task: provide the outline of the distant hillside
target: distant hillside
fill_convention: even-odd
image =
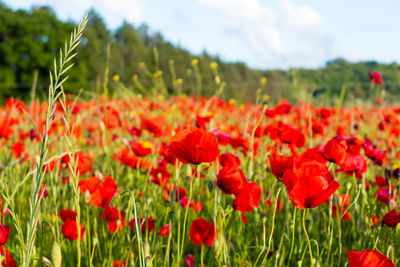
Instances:
[[[115,31],[109,31],[100,16],[94,11],[89,11],[90,20],[79,48],[76,64],[71,72],[71,78],[65,86],[67,91],[76,92],[81,88],[90,92],[103,92],[106,87],[109,94],[115,94],[122,85],[129,89],[145,94],[159,91],[171,93],[182,92],[188,94],[212,95],[223,84],[216,82],[216,75],[220,75],[220,80],[227,82],[221,98],[234,98],[245,101],[254,99],[262,77],[268,77],[267,85],[262,88],[262,94],[268,94],[275,99],[286,98],[294,100],[301,96],[301,92],[306,92],[314,97],[328,97],[340,95],[341,87],[345,84],[347,93],[356,97],[365,98],[371,96],[368,72],[377,71],[382,73],[385,89],[389,94],[398,95],[400,91],[398,64],[385,65],[374,62],[362,62],[353,64],[341,59],[334,60],[327,63],[326,67],[317,70],[293,69],[288,71],[274,70],[257,70],[249,68],[243,63],[231,63],[223,62],[217,57],[204,53],[196,55],[165,40],[161,34],[151,32],[145,24],[135,28],[132,24],[125,23]],[[29,11],[20,10],[14,11],[0,2],[0,98],[12,96],[29,99],[35,71],[37,73],[38,97],[46,95],[48,80],[48,70],[52,65],[53,58],[73,28],[75,24],[58,20],[53,11],[48,7],[35,8]]]

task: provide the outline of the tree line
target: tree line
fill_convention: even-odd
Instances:
[[[345,86],[347,94],[360,98],[367,98],[371,96],[371,87],[367,73],[375,71],[381,72],[384,82],[381,86],[389,95],[399,95],[400,84],[399,65],[395,63],[389,64],[382,64],[372,61],[367,62],[351,63],[343,59],[336,59],[329,62],[323,68],[315,69],[266,70],[252,69],[242,62],[224,62],[217,56],[212,56],[205,51],[198,55],[194,55],[187,50],[165,40],[161,33],[151,31],[146,24],[135,26],[126,22],[114,31],[108,30],[102,18],[92,9],[89,13],[89,23],[79,46],[75,66],[71,69],[69,81],[65,84],[65,90],[75,94],[82,89],[86,93],[99,93],[116,94],[122,89],[145,94],[160,92],[170,94],[179,93],[209,95],[221,92],[220,96],[226,99],[233,98],[243,101],[255,101],[256,95],[267,94],[274,99],[286,98],[290,100],[296,100],[306,94],[311,97],[329,99],[340,94]],[[49,80],[49,70],[52,66],[54,57],[63,46],[74,26],[73,22],[60,21],[49,7],[37,7],[30,10],[13,10],[0,2],[0,102],[11,96],[27,100],[31,97],[32,86],[36,88],[35,93],[36,97],[45,97]]]

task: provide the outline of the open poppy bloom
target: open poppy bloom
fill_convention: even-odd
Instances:
[[[349,267],[395,267],[395,266],[391,261],[391,260],[381,253],[375,250],[363,250],[362,252],[356,251],[348,251],[347,254],[348,259],[349,263]]]
[[[9,236],[11,231],[11,228],[7,225],[0,225],[0,245],[3,245],[7,243],[8,241]]]
[[[334,138],[330,140],[329,140],[327,144],[323,147],[321,154],[326,160],[339,164],[343,163],[346,157],[346,153],[347,147],[346,142],[343,140],[339,140]]]
[[[78,236],[76,218],[77,215],[75,211],[69,210],[61,210],[59,214],[60,217],[64,222],[61,228],[62,234],[63,232],[64,237],[70,240],[77,240]],[[85,231],[85,229],[81,223],[80,228],[80,238],[82,241]]]
[[[288,156],[280,155],[274,152],[273,153],[269,161],[270,161],[270,165],[272,174],[279,180],[283,177],[282,176],[287,169],[291,169],[293,166],[293,162],[294,158],[292,156]]]
[[[382,222],[386,225],[390,227],[395,228],[400,222],[400,214],[394,209],[392,210],[384,215],[383,214]]]
[[[260,187],[257,183],[253,182],[251,183],[246,184],[243,190],[241,190],[239,194],[236,197],[232,204],[235,210],[237,210],[243,212],[252,212],[254,207],[258,207],[259,202],[261,198],[261,189]]]
[[[341,172],[342,172],[350,176],[354,175],[355,177],[360,179],[362,178],[362,174],[366,172],[367,170],[367,163],[365,159],[362,155],[351,154],[347,153],[345,160],[340,164],[338,165],[342,168],[336,171]]]
[[[339,184],[334,180],[330,178],[330,173],[326,165],[323,164],[316,161],[308,161],[302,162],[296,161],[293,168],[294,169],[285,171],[282,180],[286,187],[289,194],[290,199],[296,207],[302,209],[309,208],[313,208],[320,205],[326,200],[339,188]]]
[[[1,265],[1,266],[12,267],[17,267],[16,261],[12,258],[10,253],[8,249],[5,247],[1,245],[0,246],[0,255],[2,255],[4,260],[2,260]]]
[[[25,146],[19,141],[17,141],[12,145],[11,150],[12,148],[12,154],[14,158],[20,158],[22,154],[25,150]]]
[[[211,162],[215,160],[219,154],[218,142],[214,136],[206,130],[198,128],[188,128],[180,131],[173,136],[170,141],[170,145],[169,149],[172,154],[177,158],[184,163],[190,163],[198,165],[198,164],[206,162]]]
[[[190,228],[189,233],[190,238],[192,242],[196,245],[201,245],[212,246],[217,235],[217,234],[214,223],[211,223],[206,220],[202,218],[200,218],[193,221]]]
[[[103,183],[97,182],[92,177],[87,179],[82,182],[82,179],[79,183],[80,188],[82,186],[81,193],[83,189],[88,190],[94,192],[91,194],[90,203],[94,206],[99,207],[103,207],[108,206],[113,198],[118,192],[118,186],[114,179],[110,176],[106,175]]]
[[[221,169],[217,177],[217,183],[218,187],[222,190],[223,193],[228,194],[232,194],[236,195],[239,194],[242,189],[246,186],[247,182],[247,180],[242,170],[236,167],[223,167],[225,168]]]

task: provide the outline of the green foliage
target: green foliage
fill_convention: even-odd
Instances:
[[[382,89],[391,95],[397,95],[400,90],[398,65],[373,62],[350,63],[343,59],[337,59],[327,62],[326,66],[318,69],[262,70],[251,69],[242,62],[224,63],[218,57],[212,56],[204,52],[196,57],[188,51],[165,40],[161,34],[152,32],[147,25],[143,24],[137,27],[126,22],[114,31],[108,31],[103,19],[92,9],[89,13],[89,23],[85,33],[85,37],[79,47],[75,66],[71,73],[71,78],[65,86],[67,92],[77,93],[81,89],[98,93],[103,88],[105,71],[108,65],[109,94],[115,94],[122,84],[127,88],[142,93],[167,92],[173,94],[177,93],[177,80],[182,78],[182,92],[186,94],[199,93],[208,96],[213,95],[217,89],[214,72],[209,65],[215,61],[218,65],[218,73],[222,81],[227,81],[222,97],[226,99],[233,98],[243,101],[254,101],[261,77],[268,77],[268,84],[262,93],[270,95],[272,99],[278,101],[283,98],[296,100],[304,96],[303,92],[307,92],[318,101],[325,97],[327,102],[340,95],[342,86],[346,86],[349,98],[369,98],[373,96],[367,73],[374,71],[381,72],[384,82]],[[62,22],[57,19],[53,11],[47,7],[34,8],[29,11],[18,10],[14,11],[0,2],[0,103],[5,97],[14,96],[28,100],[34,72],[38,70],[38,97],[44,97],[48,81],[48,70],[57,51],[58,47],[62,47],[65,39],[74,26],[72,22]],[[120,78],[118,85],[111,78],[117,74]],[[110,44],[110,59],[107,64],[107,48]],[[195,67],[191,62],[195,57],[198,61]],[[173,71],[169,62],[173,60]],[[161,73],[154,75],[160,69]]]

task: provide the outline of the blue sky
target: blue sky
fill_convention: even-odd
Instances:
[[[313,68],[323,66],[327,61],[341,56],[349,61],[372,60],[387,63],[400,62],[400,24],[399,19],[400,1],[396,0],[375,1],[371,0],[337,0],[333,1],[313,0],[0,0],[15,9],[19,8],[28,9],[32,6],[47,5],[52,7],[60,19],[78,21],[89,7],[94,7],[103,18],[110,29],[115,29],[125,20],[137,26],[144,22],[154,31],[160,31],[166,39],[197,54],[205,50],[214,55],[218,55],[225,61],[242,61],[252,67],[264,69],[299,67]]]

